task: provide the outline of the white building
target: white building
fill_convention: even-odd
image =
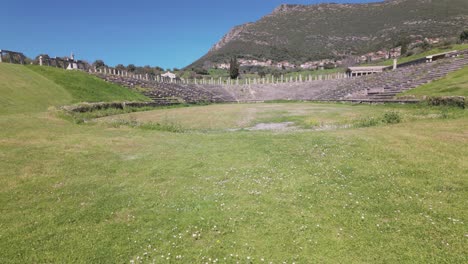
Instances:
[[[168,71],[168,72],[165,73],[160,76],[164,78],[168,78],[172,80],[173,80],[177,78],[176,74],[172,73]]]

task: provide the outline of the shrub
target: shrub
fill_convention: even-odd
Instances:
[[[380,121],[379,119],[373,117],[370,117],[366,118],[360,119],[356,122],[355,127],[370,127],[379,125]]]
[[[458,107],[464,109],[467,102],[466,103],[465,97],[459,96],[454,96],[450,97],[430,97],[426,100],[428,105],[433,106],[443,106]]]
[[[402,119],[400,113],[395,111],[391,111],[384,113],[384,114],[382,119],[383,123],[391,124],[395,124],[400,123]]]
[[[468,30],[464,30],[460,35],[459,39],[460,39],[461,42],[464,42],[468,40]]]
[[[376,126],[382,124],[396,124],[401,122],[402,118],[400,113],[396,111],[391,111],[384,113],[384,115],[380,117],[368,117],[357,120],[354,125],[356,127],[371,127]]]

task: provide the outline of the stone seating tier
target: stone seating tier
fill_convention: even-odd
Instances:
[[[97,76],[106,80],[132,89],[143,90],[143,93],[155,101],[162,100],[183,101],[188,103],[205,102],[231,102],[281,100],[349,100],[360,99],[373,101],[393,100],[397,94],[443,77],[449,73],[460,69],[468,65],[468,58],[460,57],[442,59],[429,63],[417,64],[390,71],[360,77],[328,80],[318,80],[306,82],[294,82],[270,84],[230,85],[179,84],[138,79],[116,75],[96,74]]]

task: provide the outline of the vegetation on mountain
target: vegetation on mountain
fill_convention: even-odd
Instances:
[[[227,62],[233,55],[239,58],[270,59],[277,61],[287,60],[293,63],[297,63],[314,60],[334,58],[340,59],[350,55],[358,55],[379,50],[385,48],[389,49],[411,41],[422,40],[426,38],[458,38],[461,32],[468,27],[468,0],[448,0],[440,1],[418,0],[389,0],[383,2],[363,4],[331,4],[307,5],[281,5],[272,13],[255,22],[236,27],[230,32],[205,55],[187,68],[202,67],[217,62]]]

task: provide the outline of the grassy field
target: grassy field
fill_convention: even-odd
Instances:
[[[0,64],[0,88],[27,89],[29,77],[21,81],[9,82],[14,75],[32,74],[38,86],[61,99],[56,101],[42,100],[40,107],[32,108],[25,114],[14,105],[1,102],[0,131],[0,263],[311,263],[467,263],[468,179],[468,119],[466,110],[417,106],[287,103],[239,105],[235,104],[188,107],[127,114],[78,125],[59,117],[54,110],[47,110],[47,106],[76,100],[66,90],[31,71]],[[113,125],[111,118],[176,124],[183,129],[176,133],[139,127]],[[252,131],[245,129],[260,123],[274,123],[292,121],[299,129],[280,131]],[[315,130],[328,124],[352,124],[323,131]],[[398,113],[400,123],[390,124],[387,113]],[[19,101],[22,93],[9,94],[10,101]],[[3,74],[7,69],[17,73]]]
[[[446,77],[442,79],[421,86],[403,93],[399,96],[405,96],[412,95],[417,97],[428,96],[463,96],[468,97],[468,66],[458,71],[451,73]]]
[[[111,124],[124,124],[128,123],[145,124],[158,124],[179,127],[182,131],[205,132],[216,132],[236,130],[248,130],[259,124],[266,124],[291,123],[288,130],[294,131],[311,130],[333,130],[343,128],[373,126],[381,125],[390,122],[385,118],[389,114],[396,114],[400,122],[411,122],[417,120],[439,118],[452,118],[464,116],[465,112],[459,109],[439,108],[429,108],[407,105],[376,106],[343,104],[309,103],[301,103],[296,103],[235,104],[221,105],[211,105],[203,107],[180,107],[171,109],[129,113],[104,117],[96,120],[100,123]]]

